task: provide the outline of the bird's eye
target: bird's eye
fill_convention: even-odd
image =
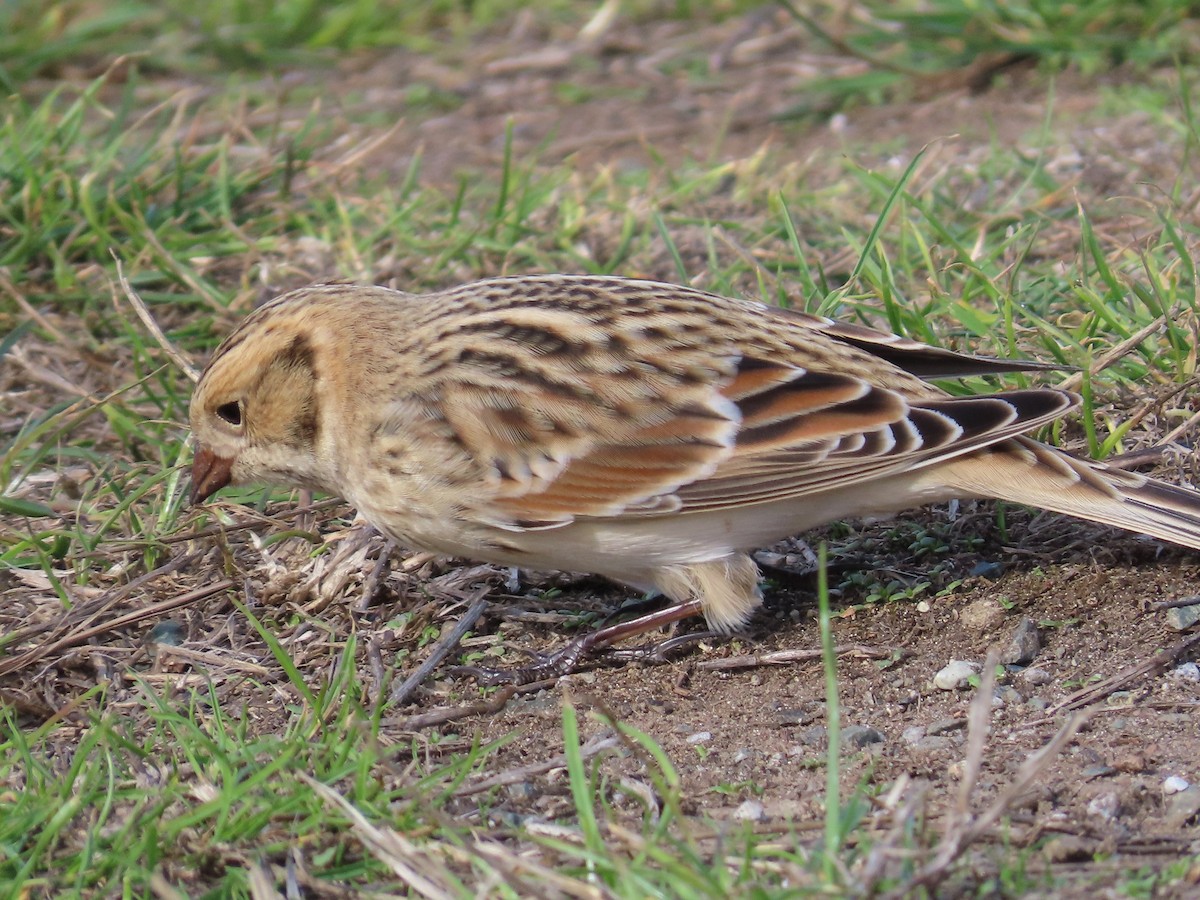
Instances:
[[[242,424],[242,410],[239,402],[228,402],[216,408],[216,413],[219,418],[232,425],[239,426]]]

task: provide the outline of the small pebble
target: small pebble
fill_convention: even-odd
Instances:
[[[919,725],[914,725],[906,728],[902,731],[901,737],[904,742],[911,746],[917,745],[926,735],[926,728]]]
[[[969,687],[969,679],[979,673],[979,666],[973,662],[961,660],[952,660],[935,675],[933,681],[934,686],[941,690],[957,690]]]
[[[1139,773],[1147,770],[1149,763],[1145,755],[1139,752],[1134,752],[1117,758],[1113,764],[1118,771],[1129,773]]]
[[[707,731],[702,731],[690,735],[685,739],[686,743],[694,745],[704,743],[712,739],[712,733]]]
[[[528,817],[511,810],[496,809],[489,812],[488,816],[489,820],[494,826],[497,825],[505,826],[509,828],[519,828],[523,825],[529,823],[533,817]]]
[[[1178,776],[1169,776],[1164,780],[1162,789],[1164,794],[1169,795],[1180,793],[1187,790],[1190,786],[1189,782],[1183,778]]]
[[[864,725],[851,725],[842,730],[841,738],[843,747],[857,749],[862,749],[871,745],[884,743],[886,739],[885,735],[877,729]]]
[[[1002,685],[996,688],[993,705],[998,706],[1008,705],[1012,706],[1019,705],[1023,699],[1021,695],[1013,687],[1006,685]]]
[[[1031,686],[1040,686],[1048,684],[1053,680],[1052,674],[1043,669],[1034,667],[1023,669],[1018,676],[1022,682]]]
[[[1195,819],[1200,810],[1200,787],[1192,787],[1170,796],[1166,803],[1165,823],[1169,828],[1176,829],[1183,828]]]
[[[794,709],[781,709],[774,712],[774,716],[777,724],[781,726],[791,726],[806,725],[812,723],[815,719],[815,713],[810,710],[796,708]]]
[[[145,644],[161,644],[171,646],[179,646],[183,644],[185,639],[185,629],[180,623],[170,620],[165,620],[156,624],[146,635]]]
[[[1041,649],[1040,638],[1036,624],[1031,617],[1021,617],[1008,642],[1003,648],[1000,655],[1000,662],[1004,664],[1016,664],[1025,665],[1032,661]]]
[[[968,577],[981,577],[991,580],[995,580],[1003,574],[1004,570],[1003,564],[993,561],[981,560],[972,567],[968,573]]]
[[[802,744],[810,746],[817,746],[824,747],[827,741],[827,732],[825,726],[819,725],[814,725],[801,729],[796,735],[796,739]]]
[[[1095,842],[1075,835],[1066,834],[1053,837],[1044,845],[1042,851],[1045,857],[1049,862],[1058,863],[1086,862],[1091,860],[1096,852],[1097,846]]]
[[[926,736],[913,745],[913,749],[920,752],[930,753],[950,750],[956,746],[956,742],[947,736]]]
[[[1115,792],[1107,791],[1098,795],[1087,804],[1087,813],[1106,820],[1112,820],[1118,817],[1120,810],[1120,800]]]
[[[765,809],[762,803],[755,800],[745,800],[734,812],[732,818],[747,821],[760,822],[766,819]]]
[[[959,621],[966,628],[976,633],[983,633],[992,631],[1003,623],[1005,616],[1005,609],[995,599],[982,599],[971,602],[964,607],[959,614]]]
[[[1200,665],[1194,662],[1189,661],[1178,666],[1169,673],[1171,677],[1181,680],[1192,682],[1200,682]]]
[[[1116,769],[1111,766],[1104,764],[1096,764],[1084,768],[1081,773],[1082,777],[1089,780],[1108,776],[1116,773]]]
[[[504,792],[510,799],[527,801],[535,799],[543,793],[539,787],[530,782],[523,781],[508,785],[504,788]]]
[[[1200,604],[1168,609],[1166,615],[1167,625],[1173,629],[1179,631],[1185,630],[1200,622]]]

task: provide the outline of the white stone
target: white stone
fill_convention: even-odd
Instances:
[[[969,679],[979,673],[979,664],[964,660],[952,660],[935,675],[933,681],[934,686],[941,690],[957,690],[967,688],[969,684]]]
[[[746,800],[734,811],[733,816],[734,819],[758,822],[763,821],[766,817],[764,806],[760,802],[753,800]]]
[[[1170,795],[1180,793],[1186,790],[1190,787],[1189,782],[1183,778],[1178,776],[1168,776],[1163,783],[1163,794]]]

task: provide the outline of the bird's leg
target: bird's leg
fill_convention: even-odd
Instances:
[[[702,600],[690,600],[631,620],[600,628],[574,639],[558,650],[548,655],[541,655],[537,662],[529,666],[510,669],[473,666],[458,666],[451,669],[452,674],[473,676],[481,684],[490,686],[502,684],[528,684],[542,679],[559,677],[575,672],[579,662],[619,641],[703,612]]]

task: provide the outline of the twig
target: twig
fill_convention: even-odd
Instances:
[[[990,650],[984,662],[979,686],[968,710],[965,767],[959,786],[954,810],[947,823],[946,833],[949,839],[957,832],[960,825],[964,825],[969,821],[971,802],[982,768],[987,740],[995,686],[996,670],[999,660],[997,650]]]
[[[325,170],[320,172],[320,179],[310,177],[311,184],[337,177],[342,172],[348,170],[355,172],[360,171],[360,163],[381,147],[385,146],[394,136],[405,128],[407,124],[406,119],[400,118],[386,131],[363,140],[353,147],[339,159],[331,162]]]
[[[353,604],[353,611],[357,613],[365,613],[371,606],[379,589],[379,585],[396,549],[395,541],[383,535],[383,545],[379,553],[376,563],[365,579],[358,597]]]
[[[132,288],[124,274],[121,262],[114,251],[113,255],[116,262],[118,281],[126,298],[143,324],[155,340],[177,367],[195,384],[199,381],[200,373],[167,338],[140,297]]]
[[[160,871],[156,871],[151,874],[149,882],[149,886],[155,896],[159,900],[186,900],[187,895],[169,883],[166,877]]]
[[[1196,633],[1173,646],[1160,651],[1147,659],[1118,673],[1099,683],[1082,688],[1046,710],[1047,717],[1064,710],[1079,709],[1093,704],[1149,674],[1155,674],[1163,671],[1181,656],[1200,644],[1200,633]]]
[[[1161,710],[1192,713],[1200,710],[1200,701],[1147,701],[1143,702],[1109,706],[1092,706],[1087,708],[1086,712],[1092,717],[1108,715],[1117,715],[1128,716],[1132,711],[1153,710]],[[1014,731],[1027,731],[1055,723],[1055,718],[1051,716],[1025,721],[1012,726]]]
[[[444,707],[407,717],[398,723],[397,728],[402,731],[416,731],[477,715],[491,715],[500,711],[517,692],[517,686],[508,685],[498,690],[489,700],[452,707]]]
[[[1089,717],[1085,712],[1071,717],[1042,748],[1026,759],[1012,781],[987,810],[950,839],[950,845],[937,859],[889,896],[902,897],[913,896],[917,887],[931,885],[939,881],[952,861],[969,846],[981,838],[1027,790],[1032,783],[1048,765],[1066,746]]]
[[[741,655],[722,659],[704,660],[696,664],[698,669],[713,670],[746,669],[770,665],[782,665],[820,659],[822,652],[818,649],[776,651],[760,654]],[[855,644],[849,645],[835,646],[834,651],[836,655],[852,654],[861,658],[880,659],[889,657],[894,651],[887,649]]]
[[[476,841],[469,850],[457,847],[447,842],[441,845],[449,855],[455,857],[462,864],[471,865],[477,863],[475,856],[502,870],[514,895],[532,896],[536,895],[573,897],[582,900],[604,900],[615,895],[610,891],[601,889],[598,885],[565,875],[547,866],[539,865],[528,854],[517,852],[505,844],[493,841]],[[477,885],[473,896],[490,896],[502,893],[498,890],[487,890],[485,885]]]
[[[393,871],[409,888],[424,897],[440,900],[454,896],[445,885],[452,883],[443,880],[443,884],[436,884],[426,876],[432,873],[432,861],[404,836],[390,828],[380,828],[373,824],[352,804],[333,789],[301,771],[297,775],[330,807],[340,810],[349,820],[352,831],[370,852]]]
[[[526,781],[532,777],[567,765],[565,754],[559,754],[551,759],[521,767],[513,768],[476,782],[461,786],[454,791],[454,796],[458,797],[476,794],[497,787]],[[593,737],[580,748],[580,753],[585,760],[603,751],[617,747],[620,743],[618,738],[609,733]]]
[[[565,137],[554,142],[549,149],[556,155],[568,155],[581,151],[636,143],[653,144],[678,135],[692,133],[695,129],[695,123],[690,119],[682,122],[670,122],[643,125],[627,128],[614,128],[581,136]],[[772,114],[762,109],[755,109],[734,114],[728,119],[728,130],[739,130],[769,122]]]
[[[102,551],[92,551],[85,555],[91,558],[104,558],[148,545],[169,545],[252,529],[264,525],[275,524],[302,516],[310,512],[321,511],[347,505],[343,499],[331,498],[304,506],[300,506],[268,515],[259,515],[248,520],[231,524],[221,524],[211,525],[201,529],[156,538],[151,541],[144,539],[114,539],[107,542],[113,549]],[[248,508],[240,504],[234,504],[239,511],[246,512]],[[207,507],[212,508],[215,504],[210,501]]]
[[[72,632],[56,640],[49,641],[25,653],[11,659],[0,661],[0,678],[23,668],[54,652],[85,643],[93,638],[185,606],[232,587],[234,582],[230,580],[224,580],[130,612],[99,625]]]
[[[791,16],[819,38],[824,40],[841,53],[859,59],[876,68],[911,77],[923,77],[929,73],[895,62],[867,52],[857,47],[823,27],[813,18],[803,13],[789,0],[779,0],[780,4]]]
[[[55,343],[68,348],[78,355],[82,355],[83,349],[79,344],[69,338],[51,322],[28,302],[24,295],[17,291],[7,276],[0,272],[0,289],[12,299],[22,310],[25,314],[55,339]],[[88,392],[80,392],[86,395]]]
[[[1168,444],[1172,442],[1187,431],[1200,420],[1200,411],[1191,416],[1184,422],[1163,436],[1160,443],[1164,444]]]
[[[856,893],[861,896],[868,896],[871,889],[882,880],[888,862],[906,842],[909,830],[915,822],[919,821],[919,812],[924,808],[929,792],[929,785],[921,783],[913,790],[901,808],[891,811],[892,823],[886,834],[872,843],[865,862],[855,879],[859,889]]]
[[[1166,327],[1166,320],[1165,316],[1151,322],[1125,340],[1115,346],[1102,356],[1093,362],[1089,368],[1088,375],[1094,376],[1133,351],[1147,338]],[[1076,372],[1061,381],[1056,387],[1063,390],[1074,390],[1083,382],[1084,372]],[[1162,443],[1168,443],[1165,439]]]
[[[1176,448],[1165,444],[1159,443],[1154,445],[1118,455],[1105,458],[1104,463],[1107,467],[1128,470],[1132,470],[1161,463],[1168,452]],[[1140,411],[1128,420],[1135,422],[1144,414]],[[1151,408],[1151,404],[1145,404],[1142,410],[1147,411]]]
[[[441,663],[475,625],[488,605],[485,596],[488,591],[486,587],[480,589],[477,596],[450,633],[443,638],[434,648],[427,659],[404,681],[392,690],[389,700],[394,705],[404,705],[417,689]]]
[[[243,673],[258,678],[263,678],[270,675],[272,670],[258,664],[229,657],[218,652],[197,650],[166,644],[159,644],[156,649],[156,654],[159,660],[172,658],[193,664],[198,664],[217,669],[226,669]]]
[[[1193,595],[1188,597],[1166,601],[1160,601],[1148,604],[1146,608],[1149,611],[1156,612],[1170,609],[1183,608],[1200,605],[1200,595]]]
[[[61,633],[72,627],[77,627],[84,622],[90,621],[137,589],[166,575],[171,573],[196,560],[199,554],[193,553],[179,556],[156,568],[133,579],[127,583],[111,589],[101,596],[84,605],[76,606],[72,613],[77,620],[73,626],[69,618],[27,626],[10,633],[7,637],[7,643],[14,644],[50,630]]]

